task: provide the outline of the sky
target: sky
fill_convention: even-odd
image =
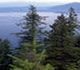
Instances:
[[[72,2],[80,2],[80,0],[0,0],[0,3],[5,2],[61,2],[65,3]]]

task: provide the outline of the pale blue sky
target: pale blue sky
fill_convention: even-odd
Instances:
[[[64,3],[73,2],[80,2],[80,0],[0,0],[0,2],[22,2],[20,1],[25,2],[30,2],[28,1],[33,2],[64,2],[62,3],[66,2]]]

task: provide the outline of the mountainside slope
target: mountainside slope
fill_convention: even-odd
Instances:
[[[73,8],[74,8],[77,13],[80,13],[80,3],[74,2],[75,3],[71,3],[62,5],[54,6],[54,3],[32,3],[26,4],[28,3],[22,3],[23,4],[25,5],[19,5],[15,6],[17,5],[13,6],[10,7],[10,5],[8,5],[9,7],[0,7],[0,12],[27,12],[30,4],[36,5],[34,6],[37,7],[37,11],[42,12],[51,12],[62,13],[66,13],[70,10],[68,9],[72,7]],[[50,4],[52,5],[47,5]],[[16,2],[16,4],[17,4],[17,3]],[[7,4],[6,3],[6,5],[7,5]],[[45,5],[44,6],[44,4],[45,4]],[[21,4],[21,3],[20,3],[20,4]]]
[[[66,13],[70,10],[68,9],[72,7],[73,8],[74,8],[77,13],[80,13],[80,3],[74,2],[76,3],[71,3],[63,5],[56,6],[54,7],[49,8],[52,9],[53,12],[64,13]]]

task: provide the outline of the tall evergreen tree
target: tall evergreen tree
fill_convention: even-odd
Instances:
[[[51,27],[51,30],[48,35],[48,39],[46,39],[46,43],[48,44],[47,51],[47,53],[48,57],[46,58],[47,62],[56,67],[56,70],[66,70],[67,69],[67,65],[73,63],[74,64],[78,63],[77,62],[80,58],[79,54],[80,50],[80,48],[76,47],[75,46],[75,29],[76,29],[78,25],[77,24],[77,17],[74,10],[73,9],[72,7],[70,10],[69,17],[65,17],[63,14],[60,16],[58,16],[54,23],[55,24],[53,24],[49,27]]]
[[[30,6],[29,10],[25,17],[24,18],[24,22],[22,23],[17,24],[22,27],[22,31],[17,33],[17,34],[21,39],[21,43],[30,42],[34,39],[33,36],[36,31],[36,38],[37,42],[42,42],[40,41],[44,39],[42,37],[44,29],[42,32],[42,30],[45,24],[43,21],[44,19],[45,21],[45,18],[41,16],[38,15],[40,14],[37,14],[36,8],[34,6]],[[21,45],[18,56],[20,53],[21,58],[25,59],[26,58],[26,53],[27,54],[29,50],[31,50],[31,48],[25,49],[27,48]],[[25,54],[21,54],[24,53],[25,53]],[[23,56],[25,57],[22,57]]]
[[[40,34],[43,33],[42,30],[45,23],[45,22],[42,21],[45,20],[45,17],[43,17],[38,14],[37,15],[37,11],[35,7],[31,5],[27,14],[26,15],[25,17],[24,15],[24,22],[16,24],[19,26],[21,26],[22,29],[21,32],[16,33],[19,37],[20,39],[21,37],[21,42],[28,42],[32,40],[33,39],[32,37],[33,33],[32,35],[33,31],[36,31],[37,35],[38,38],[42,35]],[[42,27],[41,28],[41,26],[42,26]],[[38,39],[38,40],[39,40],[40,39]]]
[[[22,42],[23,47],[20,51],[21,57],[24,57],[22,58],[10,56],[13,58],[14,58],[14,65],[12,65],[13,69],[14,70],[54,70],[52,66],[50,64],[44,65],[42,64],[44,59],[45,59],[46,55],[45,54],[45,50],[41,51],[41,47],[42,47],[45,45],[39,41],[39,37],[38,36],[40,31],[41,34],[42,30],[41,32],[41,27],[38,27],[42,24],[41,19],[42,19],[36,12],[35,8],[32,6],[31,6],[29,10],[30,10],[26,17],[26,22],[24,27],[25,27],[27,31],[26,30],[26,35],[24,34],[22,34],[26,36],[26,40],[28,40],[26,42]]]
[[[0,38],[0,70],[10,70],[12,68],[8,65],[12,63],[12,61],[11,57],[8,56],[8,54],[11,54],[10,48],[10,44],[9,44],[8,40],[1,40]]]

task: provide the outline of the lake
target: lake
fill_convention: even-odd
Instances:
[[[12,47],[16,47],[18,42],[18,39],[15,34],[12,34],[18,32],[22,29],[15,24],[21,22],[25,19],[22,17],[26,15],[26,13],[24,12],[22,13],[18,12],[20,13],[16,12],[15,13],[11,12],[13,13],[0,13],[0,38],[5,39],[6,39],[10,40],[11,44],[11,45],[15,45]],[[52,24],[54,20],[54,18],[55,20],[57,16],[61,14],[58,13],[48,12],[39,12],[38,14],[42,16],[47,16],[46,21],[45,21],[47,25],[46,24],[46,29],[48,29],[49,31],[49,29],[48,25]]]

